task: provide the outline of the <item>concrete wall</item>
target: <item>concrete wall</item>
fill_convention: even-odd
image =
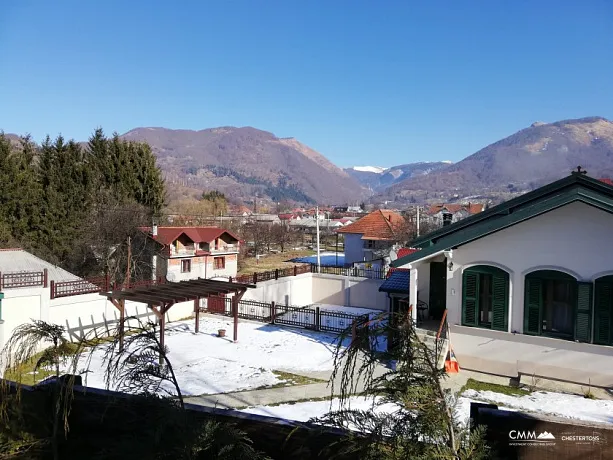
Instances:
[[[364,259],[364,240],[361,239],[362,235],[360,234],[348,234],[344,234],[344,259],[346,264],[350,264],[356,262],[362,262]]]
[[[50,299],[50,288],[26,288],[8,289],[4,291],[5,296],[2,302],[2,316],[3,322],[0,326],[0,348],[4,346],[16,327],[33,319],[45,321],[64,326],[71,340],[78,340],[93,331],[99,336],[105,336],[113,329],[114,325],[119,319],[119,310],[112,305],[106,298],[95,293]],[[135,319],[128,321],[128,325],[133,326],[150,321],[156,321],[156,315],[144,304],[126,301],[126,318],[134,315]],[[166,321],[174,321],[192,316],[194,305],[191,301],[173,305],[166,316]]]
[[[299,306],[306,305],[313,303],[313,297],[312,280],[310,272],[296,276],[285,277],[275,280],[271,280],[263,282],[258,282],[256,288],[247,290],[243,298],[245,300],[253,300],[263,302],[275,302],[279,304]]]
[[[591,281],[606,274],[613,274],[613,240],[610,229],[613,225],[613,215],[582,203],[572,203],[463,246],[453,251],[453,271],[448,271],[447,288],[447,304],[449,321],[453,324],[461,324],[461,299],[463,270],[475,265],[491,265],[504,269],[509,273],[510,281],[509,303],[510,311],[509,331],[523,332],[524,298],[524,282],[526,274],[538,270],[547,269],[564,271],[581,281]]]
[[[257,283],[257,288],[248,290],[242,299],[266,302],[274,301],[278,303],[297,306],[301,306],[318,303],[387,310],[389,305],[387,295],[377,291],[384,280],[376,280],[354,277],[347,277],[335,275],[306,273],[293,277],[293,276]]]

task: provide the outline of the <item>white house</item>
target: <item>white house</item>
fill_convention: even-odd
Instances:
[[[388,256],[392,246],[403,238],[402,234],[406,223],[402,216],[392,211],[386,210],[378,210],[372,212],[353,223],[347,225],[338,229],[337,232],[344,235],[344,256],[345,264],[368,262],[381,265],[383,259]]]
[[[610,365],[599,360],[613,357],[613,255],[613,186],[586,176],[584,172],[574,172],[570,176],[435,231],[411,242],[421,250],[392,262],[393,267],[410,269],[409,303],[416,306],[419,300],[429,303],[429,316],[439,321],[445,312],[451,331],[451,342],[462,367],[479,371],[515,377],[529,374],[587,384],[610,386],[613,382]]]
[[[238,267],[239,239],[229,231],[215,227],[155,227],[145,227],[140,229],[147,239],[155,244],[149,246],[154,268],[153,278],[163,277],[169,281],[181,281],[202,278],[206,278],[236,276]]]

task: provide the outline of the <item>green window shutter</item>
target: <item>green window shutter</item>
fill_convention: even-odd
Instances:
[[[508,288],[509,284],[508,273],[498,270],[492,275],[492,329],[503,331],[508,331]]]
[[[478,307],[479,277],[478,273],[472,272],[470,270],[466,270],[463,275],[462,306],[462,324],[468,326],[476,326],[478,321]]]
[[[582,342],[591,342],[591,328],[592,306],[592,300],[593,284],[590,282],[577,282],[577,303],[575,327],[575,340]]]
[[[608,345],[612,343],[611,329],[611,325],[613,301],[613,277],[607,277],[596,280],[595,285],[595,299],[594,304],[595,312],[594,343]]]
[[[524,334],[535,334],[537,335],[541,333],[541,314],[542,308],[543,286],[542,280],[537,278],[526,278],[525,287],[524,320]]]

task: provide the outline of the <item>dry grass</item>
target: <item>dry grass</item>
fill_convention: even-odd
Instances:
[[[271,254],[264,256],[260,256],[259,261],[256,261],[255,257],[247,257],[243,260],[241,269],[238,274],[251,274],[255,272],[260,272],[290,267],[296,265],[295,263],[286,261],[296,258],[313,255],[316,251],[308,250],[304,250],[302,251],[286,251],[282,253],[275,254]]]

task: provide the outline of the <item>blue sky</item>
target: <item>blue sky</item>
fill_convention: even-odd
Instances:
[[[139,126],[198,129],[220,126],[252,126],[275,133],[279,137],[296,137],[341,166],[368,164],[386,166],[425,160],[458,160],[536,121],[550,121],[596,115],[613,119],[613,2],[606,0],[431,1],[289,0],[154,1],[8,0],[0,14],[0,128],[7,132],[30,133],[39,141],[46,133],[84,140],[98,126],[122,133]]]

